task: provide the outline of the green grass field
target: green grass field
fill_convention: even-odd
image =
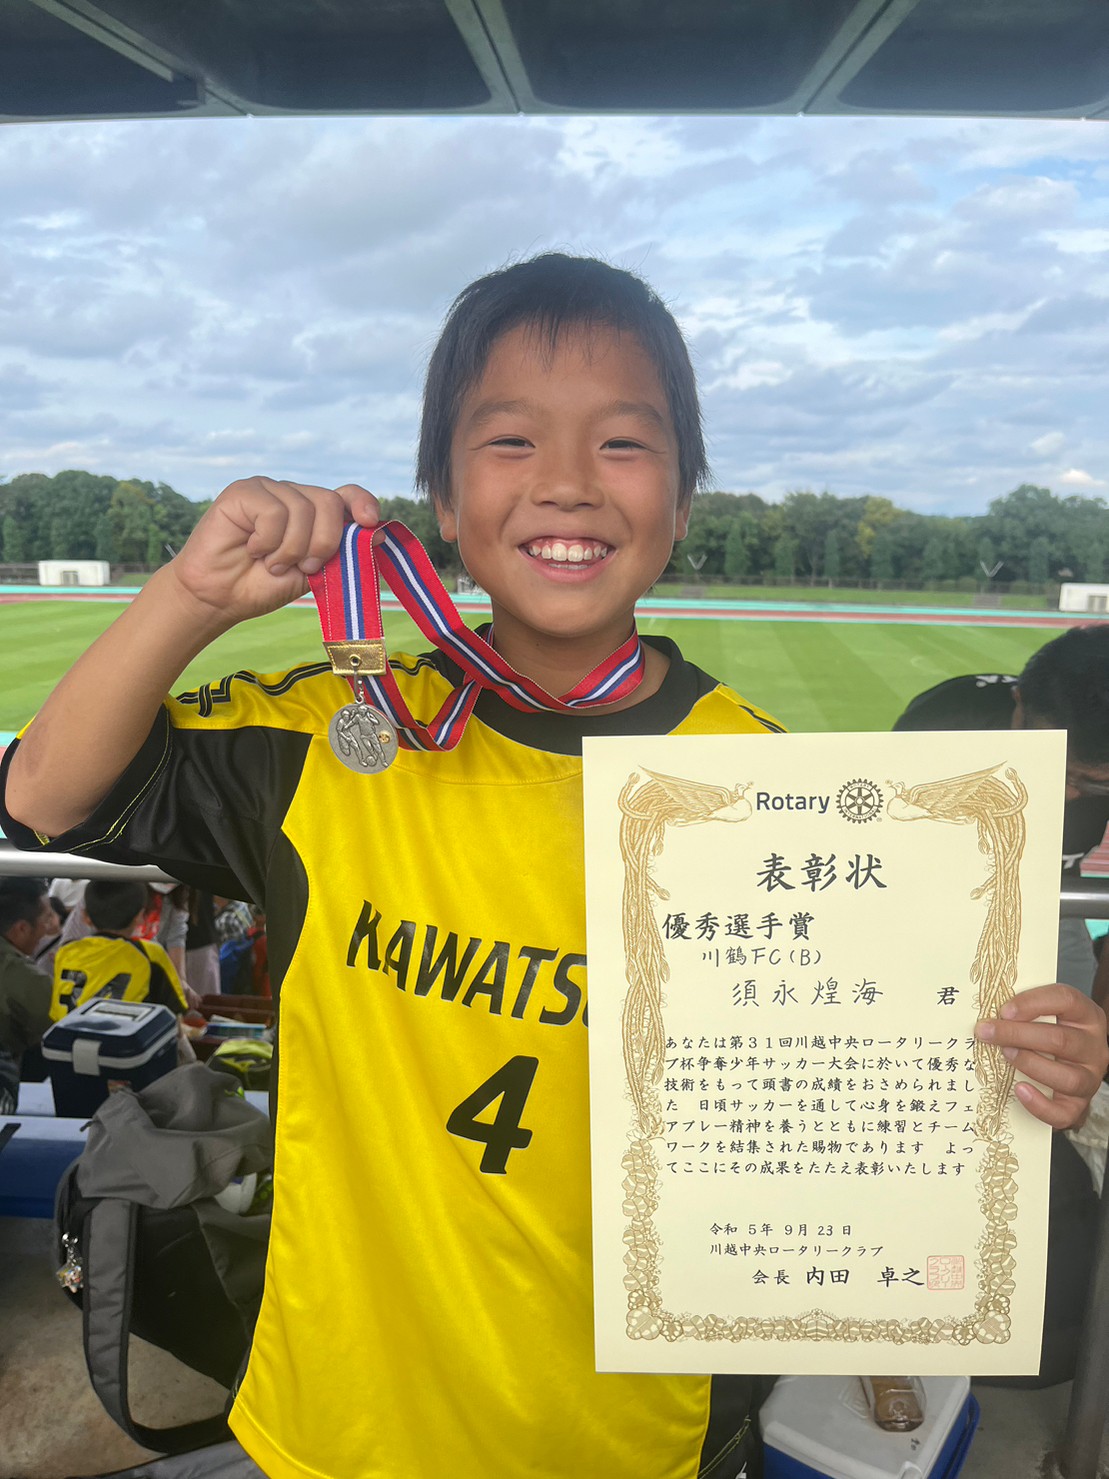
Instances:
[[[910,697],[948,676],[974,671],[1019,671],[1030,654],[1054,635],[1050,630],[882,623],[791,622],[649,618],[641,622],[644,633],[671,635],[691,660],[736,688],[744,697],[769,711],[791,730],[887,730]],[[15,731],[32,716],[65,669],[120,612],[117,604],[57,600],[0,605],[0,731]],[[244,625],[215,643],[183,674],[181,690],[241,667],[269,673],[322,657],[317,617],[311,608],[289,609]],[[393,651],[421,651],[428,645],[404,615],[385,613],[386,638]]]

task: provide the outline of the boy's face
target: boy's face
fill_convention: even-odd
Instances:
[[[603,328],[566,331],[552,353],[524,326],[506,333],[492,348],[483,376],[462,403],[452,442],[451,501],[437,500],[442,535],[458,544],[466,568],[492,600],[498,650],[525,672],[528,654],[565,644],[594,666],[630,635],[635,603],[665,569],[675,541],[687,532],[688,506],[679,496],[677,444],[666,397],[653,364],[634,337]]]
[[[32,955],[40,943],[59,932],[60,921],[48,895],[44,894],[40,900],[34,921],[17,920],[7,932],[5,936],[13,946],[25,955]]]

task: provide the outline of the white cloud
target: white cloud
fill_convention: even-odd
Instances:
[[[1060,217],[1069,216],[1080,198],[1078,190],[1072,182],[1039,176],[1021,177],[995,185],[982,186],[957,205],[956,213],[968,219],[1033,224],[1038,222],[1054,225]]]
[[[1105,481],[1094,477],[1083,469],[1071,468],[1061,474],[1058,480],[1060,484],[1066,487],[1076,487],[1081,488],[1102,487],[1106,486]]]
[[[572,117],[567,119],[560,130],[559,158],[573,171],[589,179],[611,172],[638,179],[665,179],[688,161],[688,152],[683,147],[677,130],[658,120],[632,117],[595,118]]]
[[[0,129],[0,191],[5,201],[5,248],[0,263],[0,437],[6,472],[73,465],[164,480],[197,497],[259,467],[321,483],[356,477],[386,494],[409,492],[423,367],[442,315],[460,286],[506,261],[546,249],[592,252],[643,273],[671,304],[693,342],[719,484],[773,495],[807,483],[941,511],[977,511],[1068,447],[1090,467],[1108,466],[1109,182],[1104,127],[953,119],[549,118],[285,119],[25,126]],[[1088,472],[1060,469],[1059,488],[1102,487]]]
[[[995,171],[1016,169],[1055,160],[1103,162],[1105,155],[1104,124],[1099,121],[1075,120],[1014,120],[999,124],[985,120],[966,120],[952,126],[962,169]]]
[[[1051,240],[1065,253],[1077,255],[1102,256],[1109,250],[1109,227],[1086,226],[1055,230],[1048,233]],[[1109,181],[1109,170],[1105,176]]]

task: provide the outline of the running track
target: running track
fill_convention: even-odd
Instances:
[[[706,619],[789,622],[894,623],[925,625],[969,625],[1009,628],[1063,629],[1097,620],[1084,613],[1036,612],[999,609],[892,606],[853,606],[848,603],[819,603],[701,600],[670,600],[647,597],[637,605],[641,616],[671,620]],[[95,601],[124,604],[134,599],[134,592],[112,589],[100,591],[24,589],[0,594],[0,605],[45,600]],[[489,614],[488,601],[477,596],[458,596],[455,602],[464,613]],[[396,598],[383,594],[382,610],[403,610]],[[309,597],[291,604],[310,608],[313,603]]]

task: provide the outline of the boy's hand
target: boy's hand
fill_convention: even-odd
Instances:
[[[1052,1091],[1050,1096],[1030,1083],[1017,1083],[1013,1091],[1032,1115],[1057,1129],[1075,1128],[1085,1120],[1091,1100],[1109,1067],[1106,1014],[1088,997],[1071,986],[1060,983],[1021,991],[1003,1006],[998,1018],[978,1023],[975,1034],[980,1040],[996,1044],[1019,1071]],[[1055,1016],[1056,1023],[1036,1021],[1042,1016]]]
[[[203,516],[179,555],[154,575],[136,598],[62,679],[16,750],[8,774],[6,803],[13,818],[47,837],[58,837],[90,816],[141,748],[168,690],[206,644],[242,620],[278,609],[307,590],[307,579],[337,551],[347,519],[371,528],[381,517],[377,499],[356,484],[333,490],[258,477],[231,484]],[[74,766],[75,746],[82,763]]]
[[[168,567],[182,596],[205,607],[207,616],[217,612],[221,625],[230,626],[244,619],[270,612],[307,593],[307,576],[319,570],[338,548],[345,523],[351,520],[368,527],[380,520],[379,502],[365,488],[351,484],[335,490],[259,477],[232,482],[203,515],[183,549]]]

